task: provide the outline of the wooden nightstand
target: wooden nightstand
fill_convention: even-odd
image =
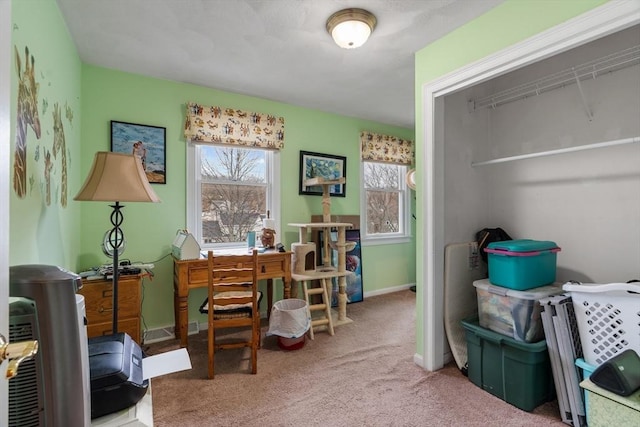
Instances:
[[[112,333],[113,317],[113,296],[111,279],[99,280],[83,280],[83,286],[79,292],[85,299],[85,306],[87,321],[87,331],[88,337],[107,335]],[[118,332],[124,332],[130,335],[137,343],[141,345],[141,323],[140,319],[141,307],[141,289],[142,275],[119,276],[118,285]]]

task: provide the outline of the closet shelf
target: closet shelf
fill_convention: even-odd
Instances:
[[[640,136],[637,137],[634,137],[597,143],[589,144],[578,146],[546,151],[514,156],[499,158],[491,160],[471,163],[472,167],[502,163],[538,157],[548,156],[592,149],[608,147],[618,145],[636,143],[640,143]]]
[[[640,64],[640,44],[632,47],[575,67],[541,78],[537,80],[483,97],[471,102],[474,109],[485,108],[495,108],[501,105],[533,96],[582,81],[587,80],[631,66]]]

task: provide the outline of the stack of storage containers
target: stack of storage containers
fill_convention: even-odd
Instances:
[[[462,321],[466,333],[468,360],[468,376],[473,383],[518,408],[528,411],[555,397],[550,361],[545,341],[539,299],[563,293],[561,286],[555,285],[557,253],[561,250],[554,242],[524,239],[490,243],[485,250],[488,254],[489,278],[473,282],[477,292],[479,319]]]

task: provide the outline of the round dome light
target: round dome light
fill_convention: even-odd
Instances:
[[[377,20],[374,15],[363,9],[351,8],[339,11],[330,16],[326,24],[326,28],[338,46],[348,49],[356,48],[362,46],[368,39],[376,25]]]

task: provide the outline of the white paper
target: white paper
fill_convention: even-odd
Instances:
[[[180,349],[171,351],[143,358],[143,379],[151,379],[159,376],[186,370],[192,368],[189,356],[187,351],[184,347]]]

